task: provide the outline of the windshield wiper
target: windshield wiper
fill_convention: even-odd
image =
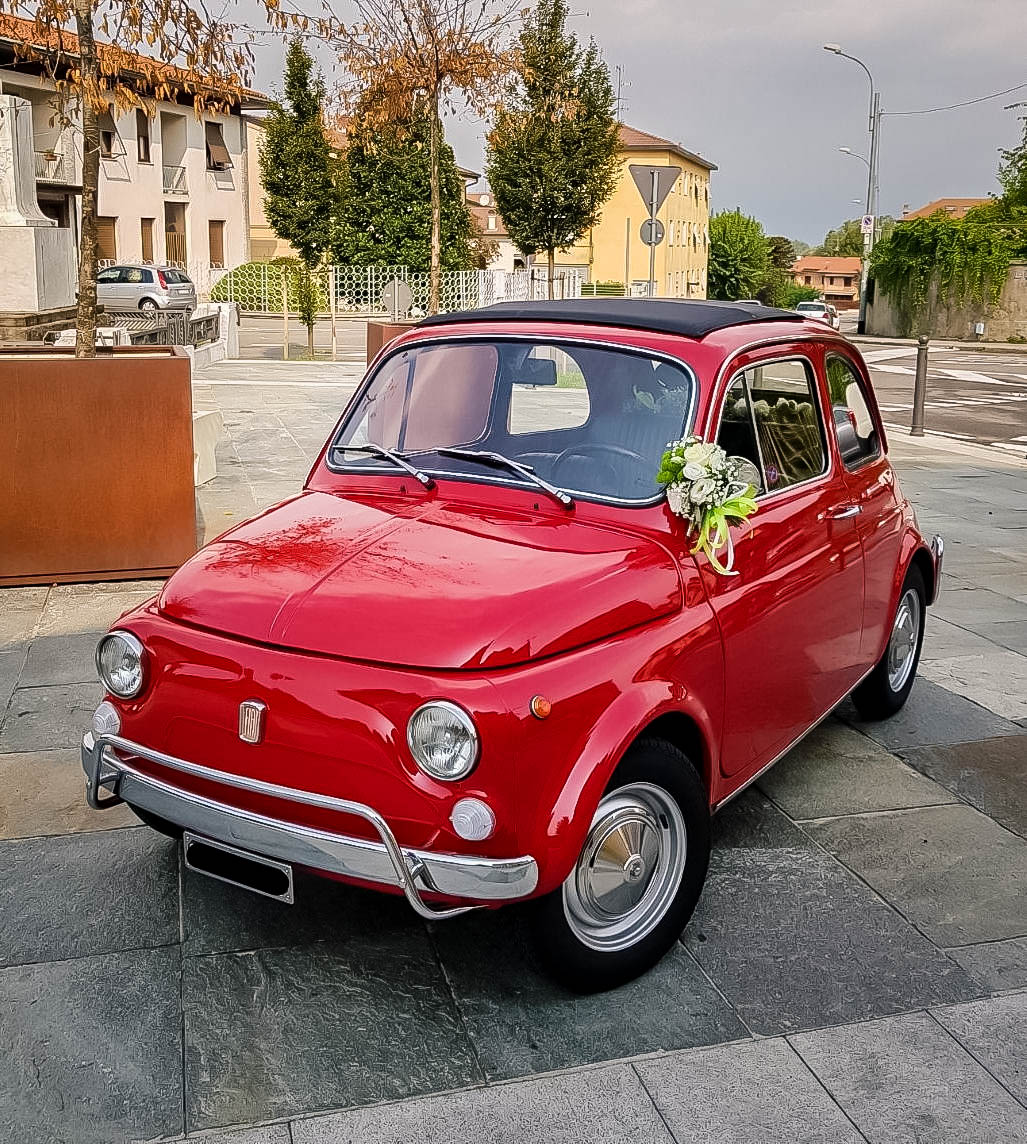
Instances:
[[[501,454],[495,452],[443,447],[432,450],[442,456],[471,460],[494,467],[505,467],[522,476],[546,492],[566,508],[573,508],[574,501],[569,494],[539,477],[531,468]]]
[[[363,453],[389,461],[411,475],[427,489],[431,489],[436,485],[433,478],[413,465],[400,454],[394,451],[372,443],[364,445],[332,445],[330,452],[356,452]]]

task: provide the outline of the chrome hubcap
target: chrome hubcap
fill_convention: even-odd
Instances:
[[[564,913],[575,935],[588,947],[603,951],[614,951],[630,947],[651,931],[665,914],[677,891],[684,870],[686,855],[686,830],[678,803],[662,788],[639,782],[609,793],[599,804],[578,863],[563,887]]]
[[[889,686],[893,692],[898,692],[906,685],[913,670],[921,625],[921,605],[919,596],[914,589],[907,589],[900,600],[887,650],[887,666]]]

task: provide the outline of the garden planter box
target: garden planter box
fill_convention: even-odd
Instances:
[[[366,348],[366,358],[368,365],[383,347],[397,337],[406,332],[417,324],[417,319],[407,321],[395,322],[371,321],[367,322]]]
[[[182,349],[169,347],[121,347],[86,360],[76,360],[69,348],[0,348],[0,585],[166,576],[196,550],[190,361]]]

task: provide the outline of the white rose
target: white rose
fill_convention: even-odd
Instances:
[[[715,483],[711,480],[705,478],[696,481],[692,486],[690,493],[690,498],[693,503],[698,504],[702,504],[708,501],[712,496],[715,491]]]
[[[704,467],[697,463],[688,462],[684,466],[681,473],[682,480],[692,481],[696,481],[704,477],[706,471]]]

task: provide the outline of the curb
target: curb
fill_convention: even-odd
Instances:
[[[1017,469],[1027,469],[1027,442],[1023,446],[1022,456],[1007,450],[975,442],[961,440],[926,430],[923,437],[915,437],[910,435],[908,426],[887,422],[883,423],[888,436],[889,450],[899,442],[906,443],[919,448],[929,448],[966,456],[991,463],[1002,463]]]
[[[1027,344],[972,342],[966,342],[950,339],[930,340],[929,349],[950,351],[951,350],[998,354],[1003,354],[1027,356]],[[899,339],[871,337],[864,335],[849,335],[849,340],[857,346],[880,347],[901,347],[916,350],[918,342],[914,339]]]

